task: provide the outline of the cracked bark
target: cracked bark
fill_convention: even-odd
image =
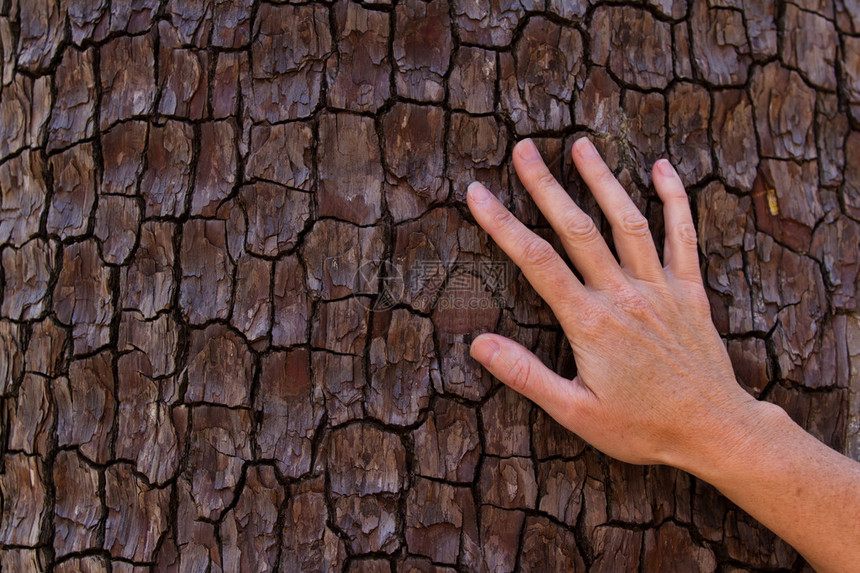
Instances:
[[[590,134],[662,240],[662,220],[648,171],[657,156],[672,157],[692,196],[706,288],[740,383],[757,398],[778,403],[813,435],[860,458],[860,258],[860,11],[855,0],[802,0],[782,6],[751,0],[656,0],[603,3],[524,0],[269,3],[260,1],[44,0],[0,3],[0,523],[0,569],[29,571],[260,570],[414,571],[521,570],[625,571],[806,570],[797,554],[708,486],[672,468],[638,468],[608,460],[478,367],[467,354],[474,333],[495,329],[520,341],[565,375],[576,373],[569,345],[545,305],[466,213],[465,185],[481,179],[526,223],[548,238],[551,233],[509,166],[514,139],[532,134],[556,175],[609,238],[609,229],[572,167],[568,152],[575,137]]]

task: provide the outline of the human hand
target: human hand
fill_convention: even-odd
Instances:
[[[481,184],[473,182],[468,191],[468,205],[475,218],[519,268],[556,315],[573,349],[578,375],[572,380],[560,377],[523,346],[495,334],[482,334],[472,342],[471,355],[503,382],[532,400],[560,423],[606,454],[631,463],[663,463],[694,471],[697,463],[714,463],[713,455],[727,455],[746,438],[767,405],[757,402],[737,384],[726,349],[711,320],[710,309],[699,269],[696,234],[684,186],[667,159],[656,162],[653,172],[654,186],[664,205],[666,236],[662,265],[645,219],[586,137],[571,146],[574,163],[610,223],[619,261],[613,256],[590,217],[581,210],[554,179],[531,140],[523,140],[514,148],[513,163],[521,181],[560,238],[564,249],[584,280],[578,279],[548,242],[526,228]]]

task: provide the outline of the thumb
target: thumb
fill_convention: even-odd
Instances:
[[[470,350],[472,357],[483,365],[494,376],[502,382],[534,402],[554,418],[568,427],[568,421],[577,417],[570,415],[581,406],[583,388],[571,381],[560,376],[548,368],[537,356],[521,345],[507,338],[493,334],[482,334],[473,341]]]

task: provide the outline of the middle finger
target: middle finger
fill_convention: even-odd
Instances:
[[[521,181],[541,211],[560,238],[565,251],[587,284],[596,288],[602,288],[616,284],[623,279],[623,272],[590,216],[577,206],[570,196],[556,180],[542,159],[538,150],[529,138],[520,142],[515,146],[513,157],[514,166]]]
[[[665,276],[649,228],[648,222],[636,206],[602,159],[594,146],[587,138],[583,136],[572,145],[572,157],[578,171],[591,191],[611,226],[615,245],[622,267],[636,278],[656,282]]]

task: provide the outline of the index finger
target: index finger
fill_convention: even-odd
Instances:
[[[467,194],[467,199],[470,210],[478,223],[522,271],[529,282],[557,315],[564,305],[574,298],[584,294],[584,286],[579,281],[550,244],[530,230],[512,214],[480,183],[475,182],[470,185]]]

